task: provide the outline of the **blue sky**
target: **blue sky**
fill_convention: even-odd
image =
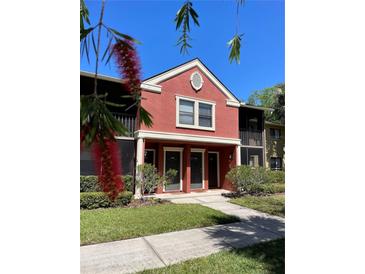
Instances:
[[[252,91],[265,88],[285,81],[285,35],[285,24],[284,1],[248,1],[240,10],[240,32],[244,34],[241,50],[241,64],[229,63],[228,58],[229,51],[227,43],[234,35],[236,23],[236,6],[235,1],[193,1],[193,6],[199,15],[200,27],[191,26],[192,48],[187,55],[181,55],[176,43],[180,34],[175,29],[174,16],[184,1],[114,1],[110,0],[106,3],[104,19],[107,25],[133,37],[142,42],[142,45],[138,46],[138,51],[141,61],[143,78],[147,78],[153,75],[197,57],[239,98],[245,100]],[[100,1],[85,1],[89,9],[92,25],[97,22],[100,10]],[[112,60],[110,66],[100,65],[99,73],[107,75],[119,76]],[[81,70],[94,71],[95,63],[92,57],[90,65],[84,56],[80,64]],[[106,41],[102,41],[102,48],[106,48]]]

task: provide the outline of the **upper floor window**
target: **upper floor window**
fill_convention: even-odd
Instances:
[[[270,137],[273,139],[280,139],[280,135],[281,135],[280,129],[272,128],[270,128]]]
[[[212,105],[210,104],[203,103],[199,103],[199,126],[207,127],[211,128],[212,126]]]
[[[181,127],[197,129],[206,130],[215,130],[215,103],[213,102],[204,101],[182,97],[176,96],[176,111],[177,115],[176,120],[176,126]]]
[[[182,124],[190,125],[194,125],[194,102],[180,99],[179,116],[179,123]]]

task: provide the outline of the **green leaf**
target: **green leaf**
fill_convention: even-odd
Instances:
[[[243,34],[239,35],[236,34],[228,43],[228,44],[230,48],[229,60],[231,64],[233,62],[231,61],[236,61],[237,64],[241,63],[240,62],[240,53],[241,41]]]
[[[121,104],[115,103],[109,101],[105,101],[105,104],[108,105],[116,107],[119,107],[124,108],[126,105],[125,104]]]
[[[144,124],[148,127],[152,127],[153,123],[152,119],[153,117],[149,112],[142,107],[140,107],[140,122]]]
[[[95,54],[96,55],[97,54],[97,50],[96,45],[94,38],[94,35],[93,34],[91,35],[92,39],[92,43]]]
[[[192,7],[190,9],[190,14],[194,22],[197,26],[200,26],[198,20],[199,15],[198,17],[198,15]]]
[[[119,38],[125,39],[133,42],[137,44],[141,44],[141,42],[130,36],[119,32],[119,31],[116,30],[111,28],[108,28],[108,30],[109,30],[116,35],[120,37]]]
[[[191,46],[188,42],[192,39],[187,35],[190,31],[190,17],[191,17],[195,25],[199,26],[198,16],[197,12],[193,9],[193,5],[191,1],[187,0],[183,5],[178,11],[175,18],[176,26],[176,30],[181,29],[182,33],[177,42],[177,45],[180,45],[180,53],[185,54],[189,53],[188,52],[188,48],[191,48]]]
[[[113,39],[114,38],[110,37],[107,47],[105,50],[105,51],[102,57],[102,61],[103,61],[107,53],[108,53],[108,51],[110,56],[113,52],[112,51],[111,43],[112,44]],[[110,59],[109,57],[108,60]]]
[[[95,27],[91,27],[86,29],[81,29],[80,32],[80,41],[84,39],[89,33],[93,31]]]
[[[187,4],[184,4],[178,11],[175,18],[176,26],[176,30],[179,29],[184,18],[184,15],[187,8]]]

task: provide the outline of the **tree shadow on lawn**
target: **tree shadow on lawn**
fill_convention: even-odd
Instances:
[[[214,241],[214,246],[219,248],[221,250],[226,250],[240,256],[253,259],[265,265],[265,268],[269,269],[271,273],[284,273],[285,245],[285,224],[282,218],[271,216],[252,216],[242,220],[239,222],[203,228],[201,229],[210,236],[207,236]],[[253,247],[247,249],[247,247],[251,246]]]
[[[214,244],[219,248],[225,249],[240,248],[263,242],[285,237],[285,224],[283,219],[278,217],[256,216],[250,216],[238,222],[228,224],[202,228],[203,231],[208,234],[209,238],[213,240]]]

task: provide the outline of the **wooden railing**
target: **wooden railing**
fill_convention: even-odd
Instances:
[[[242,145],[257,146],[261,146],[263,145],[262,140],[262,131],[244,130],[240,130],[240,135],[241,143]]]
[[[133,137],[136,126],[136,119],[135,115],[130,114],[118,113],[112,112],[113,116],[117,119],[127,128],[129,133],[128,134],[127,136],[129,137]]]

